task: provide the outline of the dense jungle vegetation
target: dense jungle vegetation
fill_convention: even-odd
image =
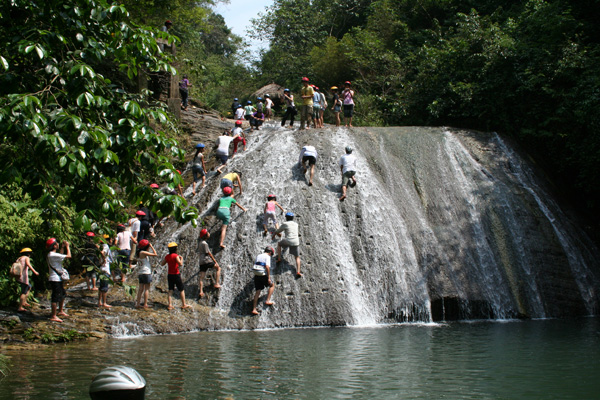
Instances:
[[[598,226],[600,207],[600,113],[600,45],[600,2],[592,0],[529,0],[517,2],[502,0],[276,0],[273,5],[255,23],[256,31],[268,38],[270,46],[257,65],[264,83],[272,81],[298,90],[300,76],[309,76],[316,85],[325,88],[350,80],[357,92],[356,122],[362,125],[443,125],[498,132],[515,138],[549,174],[560,193],[567,195],[581,210],[585,210],[593,226]]]
[[[600,123],[600,46],[600,2],[592,0],[528,0],[520,2],[496,0],[276,0],[254,23],[253,37],[269,40],[270,48],[249,65],[246,42],[232,34],[222,17],[211,9],[219,0],[125,0],[113,3],[106,0],[9,0],[0,2],[0,38],[3,44],[0,54],[0,156],[4,163],[0,173],[0,256],[6,267],[0,269],[0,287],[10,284],[5,272],[21,247],[35,248],[34,260],[43,260],[43,242],[49,235],[76,242],[85,229],[111,233],[116,222],[125,220],[129,206],[142,201],[164,215],[173,215],[178,221],[193,220],[198,212],[183,199],[150,190],[148,182],[178,184],[181,180],[174,168],[183,162],[176,123],[152,92],[136,90],[138,74],[159,75],[166,72],[188,74],[193,85],[189,95],[197,101],[226,113],[232,97],[245,97],[264,84],[274,82],[298,91],[302,75],[324,89],[351,80],[357,93],[357,125],[442,125],[494,131],[513,137],[547,172],[558,189],[582,210],[594,228],[599,225]],[[174,41],[178,50],[175,58],[160,51],[157,39]],[[169,33],[159,31],[167,18],[174,22]]]

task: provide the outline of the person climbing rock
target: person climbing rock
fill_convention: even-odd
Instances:
[[[344,122],[346,127],[352,127],[352,122],[354,106],[355,106],[354,99],[355,92],[351,88],[351,82],[346,81],[344,90],[342,92],[343,105],[344,117]]]
[[[269,121],[271,120],[272,112],[272,108],[274,104],[269,94],[265,94],[265,118],[268,122]]]
[[[64,322],[59,316],[67,317],[69,316],[64,310],[64,303],[66,292],[63,281],[68,280],[68,273],[63,264],[65,260],[71,258],[71,251],[68,241],[64,241],[60,246],[56,238],[51,238],[46,241],[46,249],[48,250],[47,261],[49,268],[49,279],[51,290],[51,315],[50,320],[56,322]],[[58,251],[60,247],[60,253]]]
[[[206,169],[203,152],[204,152],[205,146],[203,143],[199,143],[195,146],[196,152],[193,158],[192,165],[193,182],[192,185],[192,194],[196,196],[196,187],[197,183],[201,178],[202,184],[201,188],[206,187]]]
[[[340,119],[340,114],[342,107],[342,102],[338,93],[337,94],[338,88],[339,87],[333,86],[332,85],[331,89],[333,93],[332,98],[332,105],[333,105],[331,110],[333,110],[336,127],[339,127],[341,122]]]
[[[289,253],[295,256],[296,266],[296,277],[300,279],[303,275],[301,272],[301,261],[299,253],[299,242],[298,225],[294,220],[294,214],[288,211],[285,215],[286,221],[273,233],[272,238],[274,241],[276,235],[281,237],[281,232],[285,232],[285,238],[277,243],[277,261],[279,264],[282,260],[282,249],[289,249]]]
[[[198,297],[200,298],[204,297],[203,284],[207,271],[211,268],[215,268],[215,281],[214,288],[219,289],[220,287],[220,278],[221,268],[213,255],[206,240],[210,238],[210,234],[207,229],[201,229],[199,236],[200,240],[199,247],[199,293]]]
[[[356,184],[356,180],[355,176],[356,172],[356,157],[352,153],[353,149],[349,146],[346,146],[345,150],[346,154],[341,157],[339,163],[342,176],[342,196],[338,199],[343,202],[346,197],[347,191],[347,187],[349,184],[353,188]]]
[[[302,148],[299,158],[299,163],[303,170],[304,175],[310,166],[310,176],[308,184],[309,186],[313,186],[314,171],[317,158],[317,151],[314,146],[307,145]]]
[[[232,205],[235,205],[241,209],[245,212],[247,211],[244,207],[239,204],[231,195],[233,191],[231,187],[227,186],[223,188],[223,193],[224,195],[219,201],[216,217],[223,222],[221,229],[220,242],[219,246],[223,249],[225,248],[224,241],[226,236],[227,226],[229,225],[231,218],[231,213],[230,209]]]
[[[254,294],[252,315],[258,315],[257,305],[261,292],[264,288],[268,287],[267,297],[264,305],[271,306],[274,304],[271,300],[272,295],[274,291],[274,285],[271,279],[271,273],[270,269],[271,265],[271,259],[274,254],[274,249],[268,245],[264,251],[264,252],[258,255],[252,269],[254,276],[255,296]]]
[[[33,250],[29,248],[23,248],[20,252],[20,257],[15,261],[21,264],[21,274],[17,281],[19,283],[20,289],[19,303],[17,311],[22,312],[27,311],[25,307],[32,307],[27,301],[28,295],[31,289],[31,285],[29,283],[29,270],[31,270],[36,276],[40,274],[35,270],[31,264],[30,259]]]
[[[309,78],[303,76],[302,81],[303,86],[301,90],[302,105],[301,112],[301,118],[300,129],[302,130],[309,127],[309,120],[312,116],[313,106],[313,102],[314,90],[309,84]]]
[[[183,110],[187,110],[188,106],[189,88],[190,87],[192,86],[188,79],[187,75],[183,75],[182,79],[179,83],[179,90],[181,98],[181,109]]]
[[[286,110],[284,115],[282,119],[281,126],[284,127],[286,122],[289,117],[290,123],[289,127],[292,128],[297,111],[295,106],[293,94],[290,93],[290,89],[285,88],[283,93],[285,105],[286,105]]]
[[[220,183],[220,188],[222,189],[229,186],[232,190],[232,198],[233,196],[233,189],[238,186],[239,195],[243,195],[243,190],[241,178],[243,173],[239,171],[234,171],[223,176]]]
[[[277,201],[277,197],[273,194],[269,194],[267,197],[267,201],[264,208],[263,222],[264,234],[267,235],[269,222],[271,222],[276,229],[280,228],[279,227],[276,215],[276,206],[285,214],[285,210]]]
[[[216,142],[217,148],[215,153],[217,158],[221,163],[222,165],[216,169],[218,173],[222,173],[223,168],[226,166],[229,156],[229,146],[234,139],[231,135],[230,137],[230,133],[227,129],[222,135],[218,137]]]
[[[138,275],[139,286],[136,297],[135,308],[148,308],[148,302],[150,286],[152,281],[152,272],[150,260],[150,257],[157,257],[158,255],[155,249],[147,238],[139,242],[136,256],[138,260],[136,267]],[[143,298],[143,304],[141,303]]]
[[[183,281],[182,281],[179,268],[183,265],[183,257],[177,254],[178,246],[176,242],[172,242],[167,245],[169,253],[161,263],[161,267],[168,263],[168,273],[167,277],[168,281],[168,305],[167,309],[170,310],[174,309],[172,301],[172,294],[176,286],[180,293],[180,297],[183,309],[191,308],[191,305],[186,304],[184,286]]]
[[[232,132],[233,138],[233,150],[232,159],[237,152],[237,151],[239,143],[243,143],[243,151],[247,151],[246,146],[247,142],[246,141],[246,137],[244,131],[241,126],[242,126],[242,121],[238,119],[235,123],[235,127]]]

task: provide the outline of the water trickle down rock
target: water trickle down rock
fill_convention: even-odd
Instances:
[[[482,318],[549,317],[598,313],[598,249],[570,222],[555,222],[566,217],[548,197],[539,185],[531,183],[532,172],[497,135],[428,128],[323,129],[299,132],[268,125],[262,131],[249,134],[248,151],[234,156],[227,169],[243,171],[244,194],[235,198],[249,211],[245,213],[234,206],[224,251],[217,251],[220,222],[204,209],[202,222],[212,234],[209,242],[222,268],[222,290],[205,287],[208,297],[200,303],[215,307],[210,321],[215,329],[228,329],[305,326],[360,325],[400,321],[422,321]],[[260,317],[249,317],[254,290],[250,266],[265,246],[277,243],[262,235],[262,212],[268,193],[276,193],[280,205],[296,214],[300,230],[303,279],[294,279],[294,258],[287,254],[282,265],[273,267],[274,307],[259,306]],[[157,243],[160,256],[165,256],[167,242],[177,241],[186,263],[182,271],[188,298],[196,299],[198,288],[197,228],[168,221]],[[339,203],[341,177],[338,161],[346,145],[351,145],[358,159],[358,186],[349,189],[348,200]],[[313,187],[309,187],[297,163],[301,147],[309,143],[319,151]],[[217,175],[190,202],[210,205],[220,197]],[[158,268],[158,286],[166,287],[166,267]]]

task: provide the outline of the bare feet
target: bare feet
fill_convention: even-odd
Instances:
[[[28,303],[25,303],[24,302],[23,307],[30,307],[32,306]]]
[[[309,181],[308,186],[312,186],[313,185],[312,181]]]
[[[52,318],[51,316],[50,321],[58,322],[62,322],[64,321],[59,318],[55,316],[53,317]]]
[[[251,311],[252,315],[259,315],[258,311],[255,309]]]
[[[222,287],[221,286],[220,284],[216,284],[215,283],[214,288],[218,289]]]
[[[136,307],[134,308],[138,309],[142,308],[142,306],[138,304],[134,306]]]
[[[296,278],[302,278],[303,276],[303,274],[299,272],[296,273]]]
[[[69,316],[66,312],[62,311],[60,312],[58,312],[57,315],[67,317]]]
[[[169,310],[173,310],[175,308],[171,305],[170,305],[166,308]]]
[[[98,291],[98,289],[99,288],[95,287],[90,290],[94,291]]]
[[[267,301],[266,303],[265,301],[265,305],[269,306],[273,306],[274,304],[275,303],[271,301]]]
[[[102,307],[107,308],[112,308],[112,306],[108,304],[103,304]]]
[[[346,195],[342,195],[339,199],[340,202],[344,201],[344,200],[346,197]]]
[[[196,193],[195,190],[194,192],[193,190],[192,193],[195,197]]]
[[[221,249],[225,249],[226,246],[222,244],[219,245]]]
[[[24,308],[21,307],[16,310],[19,312],[24,312],[28,311]]]
[[[204,297],[206,295],[203,293],[199,293],[198,297],[199,299]]]
[[[150,308],[150,306],[146,304],[142,306],[144,307],[142,308],[146,309]]]
[[[182,305],[182,309],[185,309],[192,308],[192,306],[187,304],[183,306]]]

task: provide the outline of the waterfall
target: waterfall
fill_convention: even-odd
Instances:
[[[214,309],[209,316],[211,327],[222,329],[344,325],[368,325],[393,322],[486,318],[503,319],[519,317],[543,318],[598,313],[598,250],[548,196],[528,165],[496,135],[437,128],[329,128],[295,132],[269,123],[260,131],[248,134],[248,151],[239,153],[228,163],[227,171],[242,170],[243,195],[235,198],[249,211],[245,213],[234,206],[223,252],[217,248],[220,225],[209,208],[220,196],[218,175],[207,178],[208,186],[192,197],[190,188],[186,192],[189,201],[202,207],[199,227],[167,221],[156,246],[162,256],[167,242],[177,241],[185,261],[183,272],[187,297],[194,299],[198,292],[198,231],[205,226],[211,233],[210,245],[222,268],[221,290],[206,288],[207,297],[200,302]],[[260,317],[249,317],[254,290],[250,268],[255,258],[267,245],[276,246],[276,241],[262,235],[262,214],[267,194],[275,193],[281,206],[295,213],[300,233],[303,278],[296,280],[294,258],[286,254],[282,265],[271,268],[276,287],[272,307],[259,306]],[[341,179],[338,161],[348,144],[353,147],[358,160],[357,187],[348,189],[348,199],[339,203]],[[314,145],[319,153],[313,186],[309,186],[297,163],[302,146]],[[156,281],[166,280],[166,268],[159,268]]]

